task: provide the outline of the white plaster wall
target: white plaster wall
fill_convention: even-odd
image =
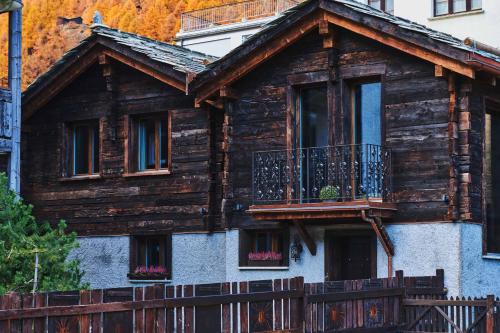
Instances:
[[[386,229],[390,236],[395,248],[395,255],[393,258],[393,271],[400,270],[404,271],[405,276],[422,276],[435,275],[437,269],[445,269],[445,286],[449,289],[450,295],[458,295],[460,292],[460,275],[461,265],[459,256],[460,252],[461,231],[460,224],[446,223],[420,223],[418,224],[406,224],[386,225]],[[378,264],[377,272],[379,277],[387,277],[387,257],[382,246],[378,242]]]
[[[81,261],[80,267],[85,273],[83,278],[83,282],[88,282],[92,288],[101,288],[124,287],[130,285],[127,276],[129,272],[129,236],[111,236],[107,237],[81,237],[77,238],[80,247],[72,251],[68,259],[77,259]]]
[[[463,283],[462,288],[462,294],[466,296],[485,296],[489,294],[500,295],[500,256],[495,259],[486,259],[482,254],[482,226],[474,224],[463,224],[461,229],[462,243],[461,251],[462,257],[462,279]],[[494,256],[489,257],[494,258]]]
[[[174,234],[172,237],[172,271],[172,284],[193,284],[222,282],[226,281],[225,263],[226,259],[226,237],[225,233],[215,233],[211,234]]]
[[[290,258],[289,268],[286,270],[243,270],[239,269],[239,241],[238,237],[239,233],[237,230],[226,231],[226,250],[227,256],[226,267],[227,277],[228,281],[241,281],[284,278],[290,278],[299,276],[303,276],[306,282],[320,282],[324,281],[324,228],[319,228],[308,228],[312,237],[315,239],[317,246],[317,252],[316,256],[312,256],[306,246],[302,243],[303,249],[300,261],[296,262]],[[292,227],[290,230],[290,240],[293,241],[296,232]]]

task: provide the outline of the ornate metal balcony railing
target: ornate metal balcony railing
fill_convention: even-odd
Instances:
[[[383,146],[365,144],[361,145],[347,145],[277,151],[255,152],[253,156],[253,204],[311,203],[325,201],[350,201],[362,199],[376,199],[388,202],[392,201],[392,176],[391,151]],[[330,195],[321,195],[322,189],[326,192],[330,191]]]
[[[304,0],[254,0],[252,1],[247,1],[199,10],[183,13],[181,16],[181,32],[191,32],[224,25],[254,20],[277,15],[286,10],[302,2]]]

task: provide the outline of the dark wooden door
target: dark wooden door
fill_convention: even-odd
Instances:
[[[366,279],[376,277],[376,243],[374,238],[371,234],[349,235],[337,235],[334,233],[327,233],[326,259],[325,266],[326,275],[325,279],[330,281],[341,280],[345,280]]]

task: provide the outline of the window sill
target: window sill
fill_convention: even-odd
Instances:
[[[85,175],[68,177],[64,177],[59,179],[59,181],[64,182],[78,181],[87,180],[93,180],[102,179],[102,178],[100,174],[96,174],[94,175]]]
[[[124,172],[123,177],[130,178],[136,177],[155,176],[161,176],[170,175],[172,171],[168,170],[155,170],[153,171],[144,171],[132,173],[125,173]]]
[[[241,266],[237,269],[244,271],[248,271],[253,270],[258,271],[256,270],[264,271],[262,270],[277,271],[282,271],[289,270],[289,267],[287,266],[245,266]]]
[[[157,280],[139,279],[129,279],[129,283],[134,284],[154,283],[157,284],[171,284],[172,282],[172,280],[171,279],[161,280]]]
[[[488,253],[482,256],[482,258],[486,260],[499,260],[500,262],[500,253]]]
[[[482,9],[476,9],[478,10],[473,10],[464,12],[460,12],[451,14],[442,15],[431,17],[428,18],[429,21],[434,21],[451,18],[466,16],[480,14],[484,13],[484,10]]]

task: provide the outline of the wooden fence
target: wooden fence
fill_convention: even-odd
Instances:
[[[159,285],[144,287],[67,292],[46,293],[31,295],[10,294],[0,297],[0,333],[105,333],[110,332],[151,333],[156,332],[199,333],[223,332],[227,333],[272,332],[369,332],[374,333],[403,332],[491,333],[500,331],[500,304],[491,297],[483,300],[446,299],[443,271],[438,271],[436,276],[422,277],[404,277],[403,272],[398,271],[395,278],[317,283],[305,283],[301,277],[275,280],[176,286]]]

